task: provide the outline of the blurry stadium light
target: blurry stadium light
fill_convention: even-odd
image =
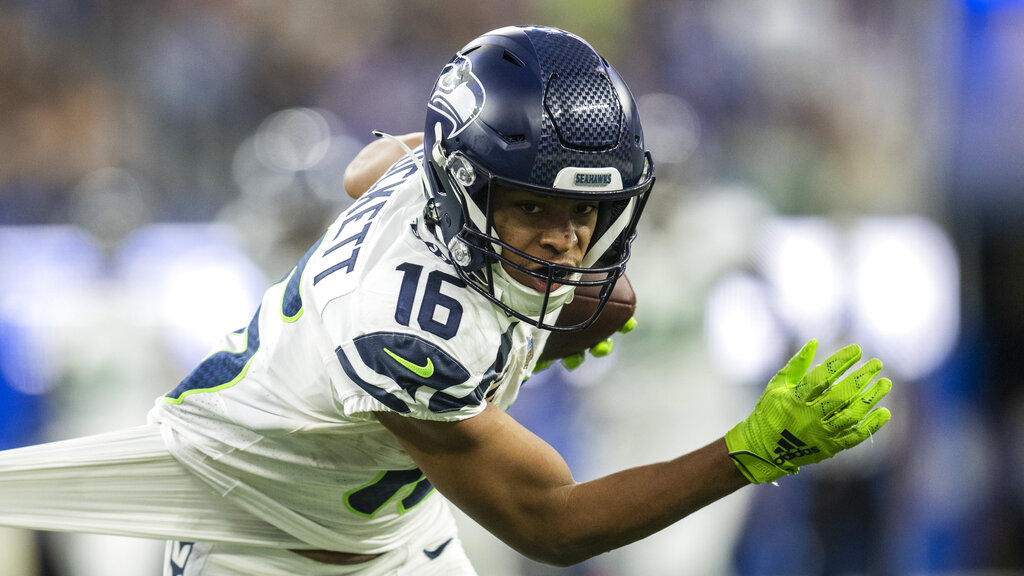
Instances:
[[[697,150],[700,139],[700,125],[698,115],[691,105],[676,95],[664,93],[654,93],[641,96],[636,103],[641,115],[646,120],[644,134],[646,144],[659,164],[666,163],[683,163]]]
[[[838,232],[833,224],[825,218],[810,217],[806,218],[773,218],[762,227],[762,240],[758,245],[764,248],[758,260],[763,275],[773,289],[775,310],[790,332],[802,342],[814,337],[825,343],[837,337],[842,327],[846,280],[844,276],[847,272],[840,264],[843,260]]]
[[[318,201],[336,203],[349,201],[342,184],[344,170],[364,144],[348,134],[342,122],[334,115],[324,110],[308,108],[293,108],[274,113],[266,118],[254,134],[242,142],[236,150],[232,162],[233,179],[244,196],[275,209],[274,203],[299,200],[307,192]]]
[[[274,200],[279,196],[285,194],[291,187],[295,178],[294,173],[268,169],[260,160],[257,153],[257,136],[251,136],[242,142],[236,150],[232,162],[232,176],[241,193],[253,202],[264,204]]]
[[[891,217],[862,217],[847,230],[840,230],[836,223],[823,218],[773,218],[765,221],[757,259],[759,277],[737,272],[722,279],[710,291],[705,310],[705,333],[714,362],[723,374],[741,381],[763,377],[785,359],[783,347],[815,337],[824,344],[838,340],[857,342],[870,354],[884,359],[887,367],[905,378],[920,378],[937,369],[955,347],[960,327],[960,275],[958,258],[951,239],[938,225],[921,216]]]
[[[331,127],[328,119],[322,111],[308,108],[293,108],[274,113],[263,121],[256,134],[256,153],[261,162],[267,167],[284,172],[296,172],[312,168],[324,158],[330,145]]]
[[[0,228],[0,313],[0,325],[8,325],[18,335],[19,341],[6,343],[11,348],[0,368],[9,384],[20,392],[32,394],[45,393],[53,387],[55,374],[64,368],[59,358],[52,356],[58,348],[53,341],[55,335],[89,323],[96,312],[84,302],[100,280],[103,268],[101,251],[91,237],[82,229],[70,226],[15,226]]]
[[[886,359],[886,366],[909,378],[923,377],[937,368],[954,347],[960,329],[960,275],[958,259],[951,239],[940,227],[923,217],[876,217],[862,219],[850,232],[851,255],[854,266],[852,297],[853,334],[865,345],[874,349],[872,353]]]
[[[771,296],[767,286],[759,279],[744,273],[733,273],[721,279],[713,286],[709,295],[705,312],[705,335],[712,360],[725,376],[741,384],[761,379],[776,368],[779,360],[784,354],[788,339],[772,311]]]
[[[119,272],[126,282],[135,284],[134,289],[144,291],[147,297],[137,301],[142,308],[134,317],[158,324],[167,331],[166,345],[180,368],[189,369],[209,352],[223,334],[245,326],[258,306],[267,283],[265,276],[240,248],[240,241],[224,226],[198,224],[156,224],[142,229],[126,241],[119,264]]]
[[[345,192],[342,182],[345,169],[363,147],[363,143],[349,135],[343,134],[332,137],[329,148],[324,158],[313,168],[305,172],[307,184],[314,197],[322,201],[333,202],[348,202],[349,198]]]
[[[136,173],[122,168],[106,167],[90,172],[77,183],[69,199],[68,216],[71,222],[83,228],[106,249],[114,249],[125,236],[150,219],[148,200],[151,193],[148,183]]]

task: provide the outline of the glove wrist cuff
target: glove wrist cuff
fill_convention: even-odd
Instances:
[[[729,454],[734,463],[742,474],[753,484],[771,482],[789,473],[776,465],[748,451],[729,452]],[[799,469],[794,469],[792,473],[796,473]]]
[[[724,435],[726,443],[731,458],[741,473],[753,484],[771,482],[787,474],[796,474],[799,468],[791,464],[784,468],[750,450],[745,433],[745,422],[741,422]]]

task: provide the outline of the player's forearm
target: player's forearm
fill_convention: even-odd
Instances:
[[[538,561],[556,565],[570,565],[650,535],[748,483],[736,469],[722,440],[671,461],[633,468],[584,483],[576,483],[558,453],[498,409],[489,405],[482,414],[455,424],[421,421],[382,412],[377,418],[397,436],[436,488],[466,513],[515,550]]]
[[[671,461],[635,467],[584,483],[569,483],[558,486],[517,482],[518,490],[506,490],[509,486],[495,485],[489,505],[485,509],[475,510],[464,501],[460,502],[461,507],[506,543],[521,553],[537,561],[558,566],[568,566],[637,541],[657,532],[749,483],[738,470],[728,455],[724,440],[720,440]]]
[[[624,546],[650,535],[748,484],[729,457],[724,441],[720,439],[702,448],[673,460],[629,469],[571,487],[558,522],[549,531],[549,550],[545,551],[547,557],[538,559],[552,564],[571,565],[607,551]]]

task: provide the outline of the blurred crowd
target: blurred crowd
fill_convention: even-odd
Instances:
[[[884,360],[895,383],[892,424],[849,457],[768,486],[748,489],[649,539],[570,569],[550,569],[521,559],[465,520],[467,549],[482,575],[594,576],[679,574],[798,575],[1024,573],[1024,392],[1015,353],[1024,340],[1024,116],[1024,0],[887,1],[881,0],[577,0],[509,2],[498,0],[287,0],[0,0],[0,447],[5,448],[141,422],[154,398],[175,385],[221,333],[245,324],[264,286],[282,277],[349,199],[340,185],[344,167],[377,128],[396,135],[422,129],[426,97],[439,70],[458,47],[486,30],[509,24],[548,24],[579,33],[617,67],[637,97],[659,178],[628,272],[639,295],[639,330],[618,339],[612,357],[589,361],[575,373],[555,368],[529,380],[513,413],[563,452],[579,480],[702,446],[747,414],[770,373],[809,336],[832,346],[853,340]],[[30,576],[159,574],[160,543],[0,531],[0,572]]]

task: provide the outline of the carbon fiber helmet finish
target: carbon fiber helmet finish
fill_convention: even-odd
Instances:
[[[583,198],[600,202],[599,221],[590,250],[601,250],[587,259],[587,272],[605,273],[608,290],[624,269],[637,220],[653,184],[653,165],[646,151],[636,105],[626,85],[611,65],[580,37],[554,27],[528,26],[503,28],[483,34],[462,48],[442,70],[431,94],[426,115],[424,161],[433,202],[428,211],[452,252],[457,269],[475,289],[494,299],[494,286],[487,266],[502,260],[502,250],[516,250],[500,241],[491,229],[490,198],[496,183],[549,196]],[[548,269],[549,285],[574,283],[565,279],[582,271]]]

